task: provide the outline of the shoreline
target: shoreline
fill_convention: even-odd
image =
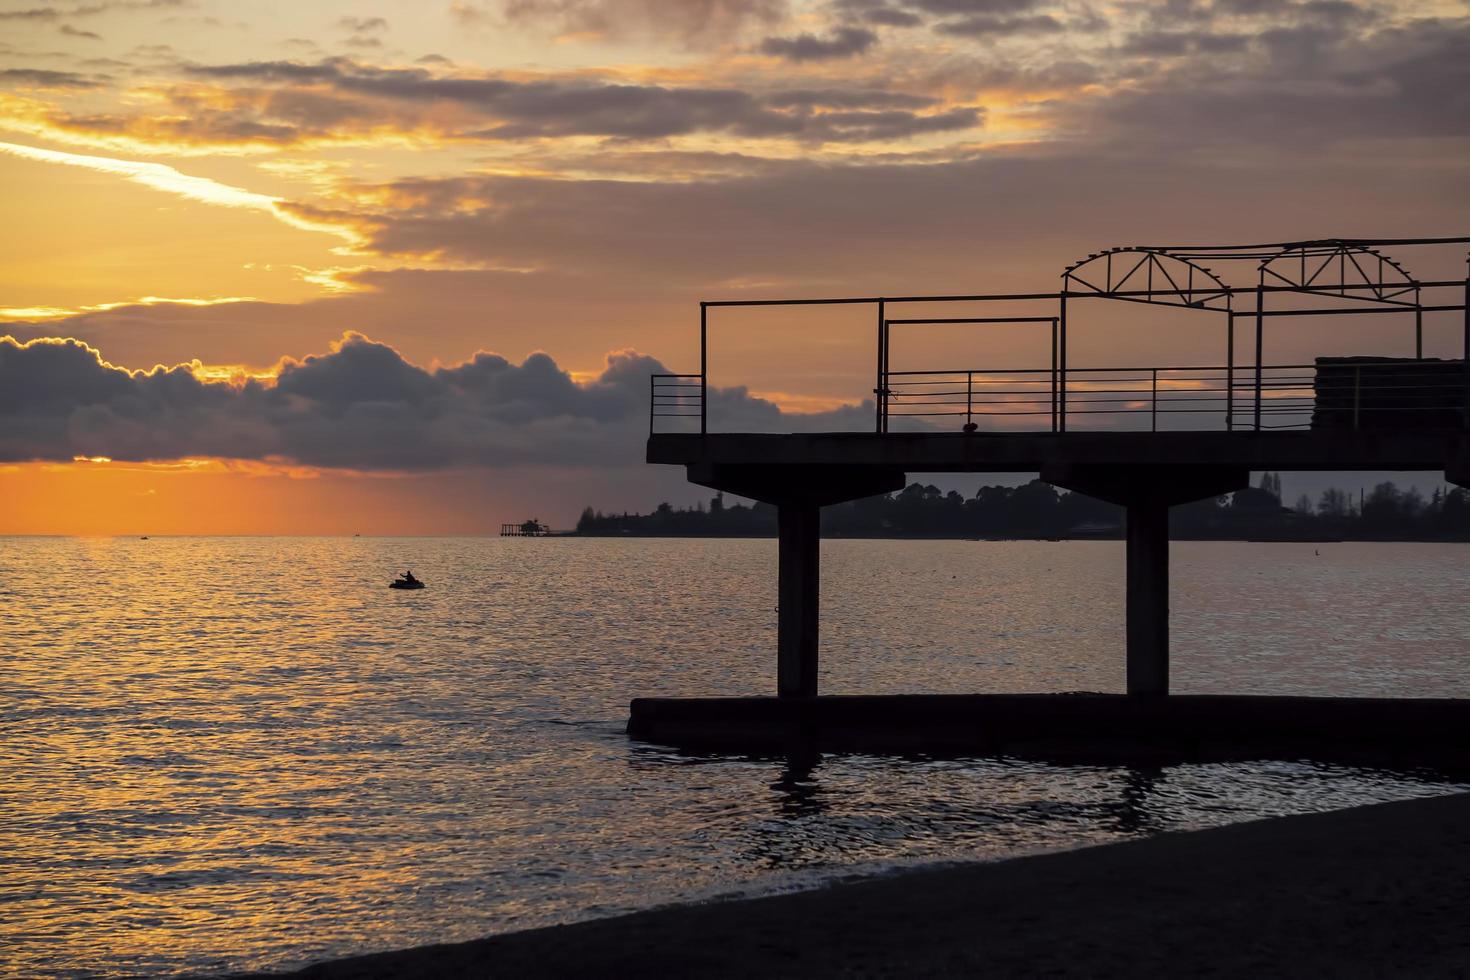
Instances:
[[[937,976],[990,974],[1112,977],[1216,974],[1240,976],[1463,976],[1470,968],[1470,792],[1312,814],[1266,819],[1056,852],[878,876],[801,892],[655,908],[622,916],[323,962],[283,976],[329,980],[399,977],[514,976]]]

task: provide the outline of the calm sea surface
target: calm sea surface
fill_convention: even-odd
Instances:
[[[6,767],[0,789],[0,975],[95,975],[284,968],[327,957],[598,916],[680,899],[803,886],[852,873],[922,862],[991,857],[1467,788],[1427,774],[1285,762],[1152,768],[1058,766],[1010,761],[829,756],[804,769],[772,759],[692,757],[629,742],[621,732],[630,696],[769,693],[774,686],[775,542],[734,540],[105,538],[0,540],[0,726]],[[822,688],[828,693],[1121,690],[1121,543],[825,542]],[[1455,545],[1178,543],[1173,546],[1176,691],[1470,697],[1470,547]],[[410,566],[430,587],[419,593],[387,590],[390,573]]]

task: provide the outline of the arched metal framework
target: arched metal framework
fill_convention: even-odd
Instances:
[[[1372,312],[1371,308],[1265,311],[1267,291],[1285,291],[1381,304],[1385,312],[1396,308],[1415,313],[1415,359],[1423,358],[1422,285],[1398,262],[1366,241],[1332,239],[1267,245],[1223,246],[1129,246],[1093,253],[1063,269],[1059,328],[1060,342],[1062,430],[1065,426],[1067,297],[1094,296],[1160,305],[1224,311],[1227,318],[1226,361],[1226,428],[1235,427],[1235,317],[1253,315],[1256,323],[1255,339],[1252,423],[1258,430],[1262,424],[1264,321],[1267,315],[1307,315],[1346,312]],[[1202,262],[1253,263],[1255,286],[1231,286]],[[1236,292],[1254,292],[1254,311],[1236,313],[1233,301]]]
[[[1397,261],[1372,247],[1340,240],[1289,245],[1261,260],[1258,270],[1261,281],[1266,284],[1291,286],[1302,292],[1346,297],[1349,289],[1358,291],[1354,298],[1367,299],[1409,307],[1418,305],[1419,284]],[[1414,297],[1410,300],[1399,299],[1405,296]]]
[[[1094,253],[1066,268],[1062,275],[1065,292],[1191,308],[1225,310],[1229,307],[1230,289],[1212,270],[1184,256],[1176,255],[1164,250],[1137,246],[1127,246]]]

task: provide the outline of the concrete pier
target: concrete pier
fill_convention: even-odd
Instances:
[[[1039,473],[1045,482],[1119,505],[1126,513],[1125,707],[1079,708],[1081,701],[1028,701],[1015,717],[1027,723],[1086,716],[1092,735],[1119,724],[1148,738],[1192,738],[1183,703],[1169,698],[1169,508],[1243,489],[1254,471],[1442,471],[1449,482],[1470,486],[1470,280],[1416,280],[1385,248],[1460,246],[1470,237],[1419,239],[1317,239],[1268,245],[1126,246],[1099,250],[1063,268],[1060,292],[734,299],[700,303],[700,373],[650,376],[648,463],[685,466],[691,482],[776,505],[780,532],[776,699],[781,705],[694,701],[710,730],[747,729],[752,718],[822,727],[852,712],[885,729],[897,718],[926,730],[954,725],[928,715],[941,701],[845,700],[840,708],[818,695],[821,506],[902,488],[911,473]],[[838,307],[869,310],[875,327],[871,431],[763,433],[718,431],[710,416],[709,355],[710,312],[718,308]],[[1167,364],[1081,364],[1068,344],[1084,299],[1127,301],[1183,309],[1223,341],[1223,359]],[[894,369],[893,344],[915,325],[1022,326],[1050,331],[1050,363],[1005,368],[1015,351],[990,351],[989,360],[926,370]],[[1378,319],[1386,327],[1363,354],[1320,356],[1294,363],[1265,360],[1267,318],[1376,313],[1412,314],[1412,321]],[[1289,726],[1300,699],[1276,699],[1268,707],[1241,699],[1210,708],[1233,729]],[[1424,356],[1423,314],[1460,312],[1464,342],[1459,360]],[[1337,725],[1378,724],[1400,709],[1311,706],[1301,709]],[[681,708],[635,704],[632,731],[669,731]],[[1393,323],[1412,327],[1413,358],[1388,352],[1402,350]],[[1239,328],[1254,321],[1251,361],[1241,359]],[[1234,286],[1203,261],[1248,273]],[[1278,304],[1276,294],[1296,294],[1313,302]],[[994,712],[1000,701],[959,702]],[[1411,727],[1427,717],[1409,712]]]

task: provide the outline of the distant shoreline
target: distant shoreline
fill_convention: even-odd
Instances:
[[[1423,542],[1470,541],[1470,490],[1437,488],[1427,500],[1414,487],[1404,491],[1388,481],[1356,496],[1339,489],[1325,490],[1318,505],[1303,495],[1292,508],[1283,506],[1279,473],[1263,473],[1259,487],[1244,487],[1229,494],[1176,505],[1169,512],[1169,532],[1172,540],[1271,541],[1322,543],[1353,540]],[[1117,540],[1125,536],[1126,512],[1119,506],[1075,492],[1064,492],[1038,479],[1017,487],[983,486],[971,497],[914,482],[901,491],[832,505],[821,509],[822,537],[1000,540]],[[727,502],[721,493],[706,502],[682,509],[662,502],[651,513],[605,513],[588,506],[570,531],[587,536],[691,537],[764,537],[777,535],[778,510],[767,503]]]
[[[320,963],[290,976],[320,980],[369,980],[392,977],[536,976],[807,977],[846,976],[1064,976],[1461,977],[1470,958],[1470,793],[1311,814],[1283,817],[1000,861],[915,871],[763,898],[664,907],[612,918],[512,933],[458,944],[427,946]]]
[[[1057,542],[1088,541],[1123,541],[1124,533],[1050,536],[1033,535],[979,536],[956,533],[935,533],[931,534],[901,533],[886,534],[872,533],[828,532],[824,530],[822,539],[873,540],[954,540],[984,542],[1023,541]],[[1333,544],[1340,543],[1428,543],[1461,544],[1470,543],[1469,537],[1346,536],[1331,538],[1301,537],[1279,537],[1207,536],[1180,534],[1171,536],[1171,541],[1229,541],[1247,543]],[[709,539],[775,539],[776,532],[714,533],[706,531],[689,533],[636,531],[617,533],[593,533],[570,531],[555,533],[547,536],[598,539],[652,538]]]

